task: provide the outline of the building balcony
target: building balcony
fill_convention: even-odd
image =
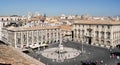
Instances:
[[[99,29],[95,29],[95,31],[99,31]]]
[[[99,37],[97,36],[94,38],[99,39]]]
[[[104,40],[106,38],[102,37],[101,36],[101,40]]]
[[[105,29],[101,29],[101,31],[105,31]]]
[[[106,41],[110,41],[111,39],[110,38],[106,38]]]
[[[111,32],[111,29],[107,29],[106,32]]]

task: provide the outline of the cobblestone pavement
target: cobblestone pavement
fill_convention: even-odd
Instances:
[[[40,54],[33,52],[29,53],[28,55],[29,55],[39,60],[47,65],[82,65],[81,62],[97,62],[97,65],[117,65],[118,62],[120,62],[120,59],[115,58],[117,57],[111,58],[110,59],[110,50],[106,48],[104,48],[93,46],[87,44],[83,44],[84,53],[83,53],[76,57],[71,59],[65,59],[64,62],[54,62],[57,60],[53,60],[45,57]],[[62,43],[64,47],[68,47],[77,49],[78,50],[82,50],[82,44],[80,43],[69,41],[65,42]],[[46,49],[56,47],[59,45],[57,44],[52,44]],[[112,50],[111,52],[120,52],[119,49],[115,49],[117,48],[113,49]],[[44,50],[43,48],[40,52]]]

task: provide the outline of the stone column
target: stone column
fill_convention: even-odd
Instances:
[[[34,42],[33,34],[34,36],[33,31],[31,31],[32,33],[31,38],[32,36],[32,44],[33,46]]]
[[[41,30],[41,45],[43,42],[43,30]]]
[[[75,28],[73,33],[74,35],[73,39],[75,42],[76,38],[76,30]]]
[[[114,27],[111,26],[110,29],[111,27],[110,31],[111,29],[110,34],[110,42],[111,44],[110,45],[114,47],[115,42],[114,44],[113,41],[113,37],[114,29],[113,31]],[[116,33],[115,32],[115,34],[116,34]],[[116,39],[116,38],[115,37],[115,39]]]
[[[29,46],[28,39],[29,41],[28,36],[28,30],[27,32],[27,40],[26,38],[27,44],[27,48]]]
[[[98,35],[99,39],[99,45],[101,42],[101,31],[99,29],[99,37]]]
[[[62,42],[62,38],[61,29],[60,32],[60,45]]]
[[[78,40],[80,43],[80,28],[78,31]]]
[[[23,32],[21,32],[21,48],[23,48]]]
[[[107,30],[106,31],[107,27],[105,27],[104,36],[104,45],[106,45],[107,35],[106,35],[108,31]]]
[[[92,40],[92,44],[93,46],[96,42],[95,43],[96,39],[95,36],[96,32],[95,34],[96,29],[95,31],[95,25],[93,28],[93,35],[92,33],[93,39]]]
[[[39,31],[37,29],[37,43],[39,46]]]
[[[49,28],[49,43],[52,43],[50,42],[51,40],[51,30]]]
[[[38,32],[38,42],[40,46],[41,40],[41,35],[40,37],[41,33],[39,29]]]
[[[58,28],[56,34],[57,42],[58,40]]]
[[[17,48],[16,36],[16,32],[14,32],[14,36],[15,48]]]
[[[52,35],[51,36],[51,37],[52,44],[54,39],[53,38],[54,33],[53,35],[53,30],[51,30]]]
[[[80,28],[80,43],[82,40],[82,30]]]
[[[47,28],[45,31],[45,38],[46,44],[48,40],[46,39],[48,38],[47,35],[48,31],[47,33]]]
[[[75,41],[78,41],[78,30],[77,28],[76,35],[77,33],[77,39],[76,37],[77,40]]]
[[[55,40],[55,31],[54,28],[52,34],[53,32],[53,44]]]
[[[74,23],[73,28],[73,34],[72,32],[73,36],[72,40],[75,41],[75,31],[76,27]]]

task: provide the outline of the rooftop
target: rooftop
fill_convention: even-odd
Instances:
[[[61,30],[66,31],[71,31],[72,30],[72,26],[68,25],[63,25],[59,28],[61,28]]]
[[[120,26],[120,21],[107,21],[95,20],[77,20],[73,23],[76,24],[96,24],[100,25],[98,24],[105,25],[118,25],[119,24]]]
[[[7,30],[16,31],[23,31],[30,30],[34,30],[47,29],[56,29],[60,27],[58,26],[41,26],[37,25],[39,26],[27,27],[8,27]]]
[[[33,58],[23,53],[17,49],[14,48],[9,46],[4,45],[0,45],[0,63],[6,64],[17,65],[46,65],[44,64],[41,62],[40,62]]]

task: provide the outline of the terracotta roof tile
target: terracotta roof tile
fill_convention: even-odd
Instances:
[[[63,25],[59,28],[62,28],[60,29],[66,31],[64,30],[68,31],[71,31],[72,30],[72,26],[68,25]]]
[[[60,27],[58,26],[36,26],[32,27],[11,27],[7,28],[7,30],[16,31],[21,31],[30,30],[34,30],[47,29],[55,29]]]
[[[89,20],[78,20],[73,23],[75,24],[104,24],[113,25],[120,24],[120,21],[101,21]]]
[[[0,46],[0,63],[4,63],[2,64],[6,63],[4,64],[18,65],[32,65],[30,64],[37,65],[46,65],[41,62],[23,53],[17,49],[9,46],[1,45]]]

